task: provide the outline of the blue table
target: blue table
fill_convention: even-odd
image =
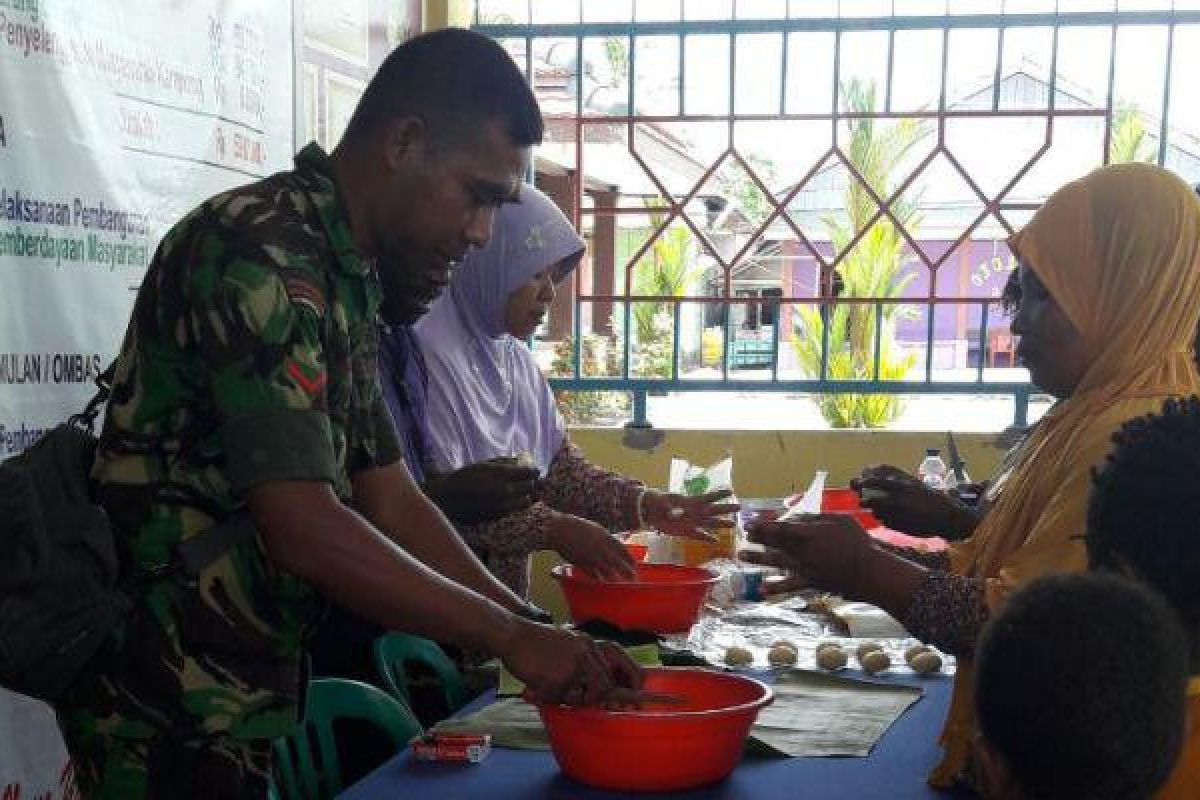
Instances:
[[[868,758],[744,759],[726,782],[692,792],[648,795],[644,797],[693,798],[697,800],[774,800],[808,798],[827,800],[947,800],[971,795],[935,791],[925,784],[925,777],[941,755],[936,742],[949,701],[952,680],[945,675],[923,680],[907,675],[886,678],[891,682],[921,686],[926,692],[885,734]],[[345,800],[394,800],[398,798],[436,798],[440,800],[467,798],[551,798],[555,800],[586,800],[623,796],[586,787],[562,776],[551,753],[497,749],[480,765],[450,765],[413,762],[407,750],[340,795]],[[472,711],[493,699],[490,694],[472,704]]]

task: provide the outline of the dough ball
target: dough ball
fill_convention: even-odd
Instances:
[[[917,655],[911,660],[910,665],[914,672],[923,675],[941,671],[942,666],[942,658],[936,653],[931,651],[927,651]]]
[[[754,659],[753,653],[749,650],[745,648],[737,646],[732,646],[726,649],[724,659],[726,664],[732,666],[743,666],[753,663]]]
[[[827,649],[843,649],[841,644],[834,642],[821,642],[816,646],[815,651],[818,654]]]
[[[776,640],[771,646],[772,649],[779,648],[786,648],[791,650],[795,653],[799,653],[799,647],[793,642],[789,640]]]
[[[928,646],[921,644],[914,645],[906,649],[904,656],[906,663],[911,665],[915,657],[923,653],[930,652],[930,648]]]
[[[796,650],[790,647],[782,645],[776,645],[769,650],[767,657],[768,663],[772,666],[780,667],[793,666],[797,661],[798,655]]]
[[[861,666],[865,672],[872,675],[883,671],[889,668],[891,663],[887,654],[881,650],[875,650],[867,653],[860,660]]]
[[[817,652],[816,661],[818,667],[827,670],[836,670],[844,668],[848,662],[848,658],[844,650],[836,644],[825,648]]]
[[[874,651],[882,651],[882,646],[876,642],[864,642],[857,647],[856,654],[859,661],[862,662],[866,655]]]

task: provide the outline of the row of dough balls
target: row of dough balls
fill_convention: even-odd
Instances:
[[[919,674],[928,674],[939,672],[942,667],[942,658],[934,651],[922,643],[908,648],[905,652],[905,661],[913,671]],[[891,659],[878,643],[866,642],[857,647],[856,656],[864,672],[874,675],[891,667]],[[836,670],[846,667],[849,657],[839,643],[825,642],[818,645],[815,653],[817,666],[822,669]],[[793,667],[798,661],[798,648],[792,641],[780,640],[772,645],[767,656],[768,663],[774,667]],[[731,666],[746,666],[753,663],[755,657],[749,649],[732,645],[726,650],[724,662]]]
[[[941,671],[942,659],[938,654],[926,645],[920,644],[909,647],[905,652],[905,661],[913,671],[919,674],[929,674]],[[860,665],[866,674],[876,674],[891,667],[891,659],[877,642],[866,642],[859,645],[855,653]],[[835,670],[845,667],[848,661],[848,656],[840,644],[829,642],[818,644],[816,651],[816,663],[821,669]]]
[[[768,663],[774,667],[787,667],[794,666],[798,659],[798,647],[793,642],[786,640],[779,640],[774,643],[769,650],[767,656]],[[726,649],[724,660],[728,666],[746,666],[753,663],[754,655],[749,649],[738,646],[732,646]]]

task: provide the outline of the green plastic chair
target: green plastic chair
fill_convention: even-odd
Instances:
[[[431,640],[407,634],[392,632],[379,637],[374,644],[376,667],[383,685],[392,696],[411,707],[411,699],[405,665],[411,663],[421,664],[433,672],[441,686],[448,713],[452,714],[467,704],[471,697],[464,680],[456,666],[439,646]]]
[[[330,678],[312,680],[309,685],[304,718],[288,736],[277,738],[273,744],[276,789],[281,800],[326,800],[335,796],[344,788],[341,768],[333,728],[334,720],[354,719],[366,721],[376,726],[389,737],[398,752],[423,730],[410,710],[381,690],[361,682]]]

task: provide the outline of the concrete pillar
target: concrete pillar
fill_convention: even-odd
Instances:
[[[617,269],[624,269],[624,264],[617,264],[617,215],[598,215],[593,216],[593,235],[591,259],[592,271],[592,293],[598,295],[613,295],[615,291]],[[605,335],[611,335],[613,306],[612,302],[596,302],[593,309],[592,326],[594,332]],[[611,208],[617,206],[618,192],[598,192],[593,195],[596,208]]]
[[[475,0],[424,0],[423,11],[423,30],[427,32],[449,27],[469,27],[473,21],[475,10]]]

